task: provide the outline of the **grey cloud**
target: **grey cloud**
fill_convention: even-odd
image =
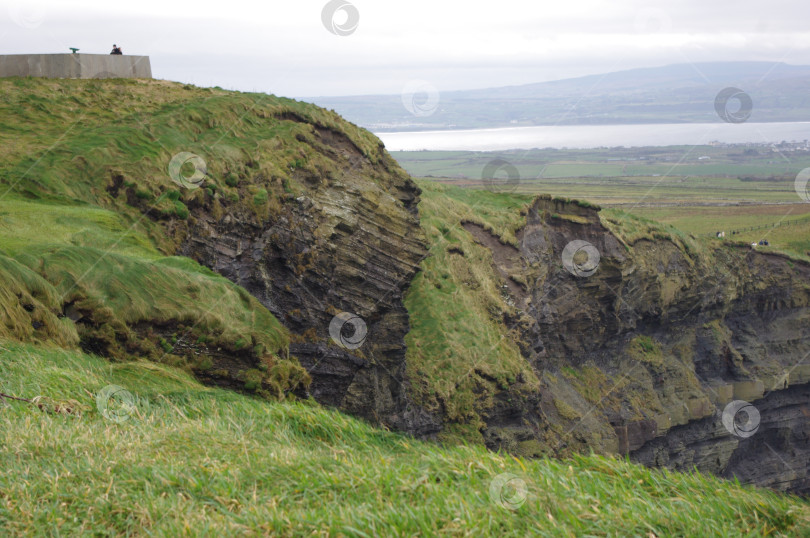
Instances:
[[[248,12],[240,19],[133,17],[114,17],[98,13],[48,11],[39,27],[23,27],[6,18],[0,21],[0,33],[5,53],[46,52],[68,52],[68,47],[79,47],[82,52],[108,53],[112,42],[122,45],[125,53],[150,55],[155,77],[249,91],[266,91],[281,95],[298,96],[398,93],[409,79],[426,79],[443,91],[530,83],[615,70],[697,61],[742,60],[783,61],[796,64],[810,64],[810,41],[803,32],[806,19],[799,14],[805,4],[777,0],[765,6],[749,0],[723,6],[704,1],[668,2],[654,4],[672,17],[672,32],[694,34],[690,43],[681,47],[661,45],[653,37],[634,33],[634,16],[648,4],[604,4],[608,7],[570,19],[542,17],[542,10],[487,26],[485,15],[466,14],[481,23],[487,33],[461,34],[472,43],[488,40],[494,45],[517,36],[542,39],[504,51],[470,53],[460,44],[439,36],[426,38],[418,27],[406,30],[427,41],[414,41],[412,46],[402,46],[396,31],[370,27],[372,17],[364,18],[362,30],[346,38],[329,35],[317,19],[284,26],[284,21],[273,21],[274,26],[252,19]],[[590,31],[591,46],[565,47],[564,42],[575,33],[587,39]],[[724,39],[725,31],[735,38]]]

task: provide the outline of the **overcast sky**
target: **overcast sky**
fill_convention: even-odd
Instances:
[[[79,47],[83,53],[109,53],[113,42],[121,46],[125,54],[150,55],[153,77],[197,84],[295,97],[384,93],[397,95],[410,80],[426,80],[442,91],[522,84],[632,68],[691,62],[759,60],[810,65],[810,4],[803,0],[713,2],[709,0],[625,1],[582,0],[559,2],[500,0],[482,1],[388,0],[333,0],[334,17],[324,16],[325,0],[191,2],[187,1],[60,0],[35,3],[14,1],[0,9],[0,41],[3,54],[69,52],[68,47]]]

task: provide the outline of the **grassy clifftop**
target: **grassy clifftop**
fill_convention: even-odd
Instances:
[[[60,534],[199,535],[267,534],[300,535],[323,532],[333,535],[531,535],[797,535],[810,530],[810,508],[798,499],[698,475],[657,471],[598,456],[581,456],[566,460],[527,460],[489,452],[480,446],[447,448],[379,430],[338,413],[302,403],[272,403],[201,385],[182,370],[144,361],[113,364],[78,352],[4,342],[0,346],[0,392],[29,398],[39,395],[38,406],[22,402],[0,402],[0,528],[12,535],[35,535],[58,526]],[[110,383],[124,388],[132,398],[124,400],[120,392],[100,405],[97,396]]]
[[[259,223],[271,217],[282,196],[293,196],[299,189],[297,181],[339,172],[331,161],[300,143],[317,128],[342,132],[371,159],[380,159],[377,139],[326,111],[294,101],[261,94],[243,94],[156,81],[117,80],[113,81],[2,79],[0,87],[0,269],[5,286],[0,298],[6,313],[0,336],[77,347],[116,359],[143,357],[184,366],[203,375],[222,378],[225,374],[211,369],[212,358],[222,353],[244,357],[244,362],[255,367],[238,371],[239,383],[278,397],[307,383],[307,374],[288,353],[289,333],[261,304],[242,289],[190,260],[170,256],[185,233],[191,206],[220,214],[225,206]],[[167,166],[180,149],[204,156],[205,176],[200,185],[185,189],[173,180]]]
[[[188,218],[188,206],[201,205],[214,209],[237,205],[253,210],[260,221],[272,215],[278,200],[268,194],[290,194],[302,191],[300,181],[344,175],[329,156],[330,151],[318,152],[313,136],[316,130],[338,133],[372,162],[385,160],[404,175],[382,149],[376,137],[341,119],[338,115],[308,104],[264,94],[251,94],[193,87],[176,83],[119,79],[108,81],[21,79],[0,79],[0,142],[0,181],[6,198],[13,196],[37,200],[54,200],[64,204],[91,204],[113,209],[130,216],[146,213],[149,219],[139,219],[135,228],[144,230],[164,253],[169,247],[165,233],[156,233],[153,221]],[[204,179],[187,190],[173,182],[169,168],[172,158],[180,152],[194,153],[204,160]]]

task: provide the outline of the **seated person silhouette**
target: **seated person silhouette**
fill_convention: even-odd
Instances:
[[[113,55],[121,55],[123,54],[121,48],[115,44],[114,43],[113,48],[110,54]]]

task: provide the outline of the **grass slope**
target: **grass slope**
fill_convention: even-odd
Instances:
[[[810,507],[802,500],[699,475],[650,470],[618,460],[585,455],[568,460],[526,460],[489,452],[479,447],[443,447],[378,430],[341,414],[301,402],[274,403],[200,385],[183,371],[149,362],[110,363],[95,356],[52,348],[0,341],[0,392],[28,397],[41,395],[41,409],[20,401],[0,406],[0,527],[6,535],[342,535],[539,535],[554,536],[592,535],[695,536],[810,535]],[[134,402],[121,423],[107,420],[98,409],[95,396],[110,383],[132,392]],[[68,402],[73,414],[53,413],[56,405]]]
[[[514,309],[507,305],[502,294],[499,281],[493,270],[491,250],[478,244],[460,223],[468,220],[485,227],[506,242],[516,243],[515,232],[525,221],[525,210],[531,201],[530,197],[505,195],[446,186],[426,181],[419,181],[423,191],[419,217],[430,244],[430,254],[421,264],[422,270],[413,280],[404,301],[410,313],[411,329],[406,337],[408,368],[415,399],[429,409],[443,408],[451,425],[443,434],[447,438],[455,436],[474,442],[482,442],[479,431],[483,425],[478,412],[492,405],[491,396],[500,388],[516,385],[528,391],[537,389],[538,379],[522,355],[504,322],[504,313],[515,315]]]
[[[189,259],[162,256],[144,233],[127,224],[124,218],[115,212],[88,205],[69,206],[46,202],[31,202],[10,198],[0,202],[0,277],[5,284],[0,294],[4,323],[0,324],[0,337],[29,341],[47,342],[69,348],[82,347],[119,360],[137,357],[184,366],[192,370],[204,371],[210,368],[211,358],[199,348],[224,350],[266,363],[265,388],[267,394],[277,397],[306,379],[306,374],[288,354],[289,337],[285,328],[254,298],[243,289]],[[197,351],[185,353],[191,346],[197,346]],[[286,379],[291,368],[296,374]]]
[[[308,376],[288,352],[288,333],[259,302],[235,285],[188,260],[170,257],[184,237],[191,206],[221,216],[224,206],[259,225],[278,211],[281,198],[303,189],[298,180],[342,176],[328,152],[313,150],[315,128],[341,135],[372,160],[391,157],[379,152],[379,140],[336,115],[308,104],[264,94],[245,94],[165,82],[118,79],[101,81],[8,78],[0,80],[0,251],[3,281],[12,282],[14,290],[0,294],[0,300],[7,309],[0,336],[82,347],[115,359],[146,357],[202,371],[211,370],[211,355],[223,350],[242,357],[243,370],[229,372],[248,387],[276,397],[307,383]],[[167,168],[172,156],[182,151],[196,152],[207,162],[203,189],[184,189],[174,183]],[[207,374],[223,379],[225,370],[218,367]]]

